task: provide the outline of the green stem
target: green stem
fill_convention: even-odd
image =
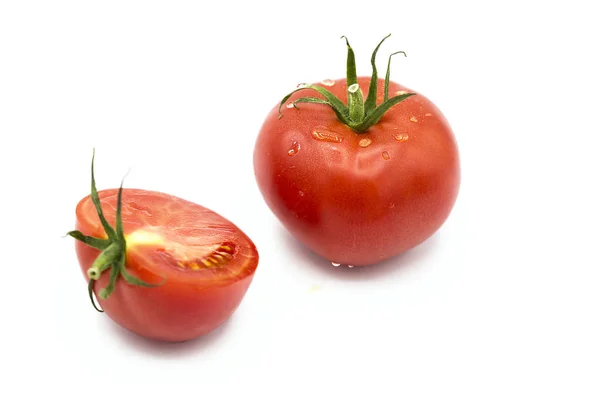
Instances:
[[[88,294],[91,302],[94,308],[99,312],[103,312],[104,311],[97,306],[93,296],[94,292],[94,286],[96,281],[92,279],[91,279],[88,284]]]
[[[101,223],[103,227],[109,238],[113,240],[116,238],[116,234],[114,230],[110,225],[106,219],[103,213],[95,183],[94,165],[95,155],[95,148],[93,151],[91,167],[91,197]]]
[[[349,118],[348,110],[344,103],[329,91],[326,89],[318,86],[312,85],[306,85],[302,87],[297,89],[296,89],[285,96],[280,103],[278,111],[279,113],[279,117],[280,119],[283,115],[281,111],[283,105],[292,95],[298,91],[303,90],[311,89],[316,91],[324,97],[327,101],[327,103],[322,103],[328,105],[332,108],[336,115],[340,120],[349,122],[348,118]],[[298,98],[294,103],[300,102]],[[306,97],[300,99],[310,99]]]
[[[305,85],[291,92],[282,99],[279,106],[279,118],[283,117],[281,110],[284,103],[296,92],[300,90],[309,89],[317,91],[324,99],[317,97],[301,97],[293,101],[294,108],[299,109],[296,104],[301,103],[309,103],[327,105],[332,109],[339,120],[359,134],[365,133],[370,127],[378,123],[384,114],[397,104],[417,93],[409,93],[389,98],[389,85],[391,58],[394,54],[402,53],[407,56],[402,50],[389,56],[385,79],[384,94],[384,101],[377,106],[378,75],[375,61],[378,50],[383,43],[390,35],[388,35],[382,39],[373,52],[371,58],[372,74],[369,86],[369,91],[365,102],[359,85],[356,70],[355,54],[346,36],[340,38],[345,39],[348,50],[346,67],[347,101],[347,106],[340,99],[324,88],[314,85]]]
[[[99,297],[103,299],[107,299],[115,289],[117,279],[122,275],[129,284],[142,287],[152,287],[162,285],[166,280],[158,284],[150,284],[137,278],[131,278],[126,269],[126,243],[122,218],[122,208],[123,180],[118,190],[115,227],[110,226],[103,213],[98,192],[96,188],[94,173],[94,166],[95,150],[92,157],[91,180],[91,199],[97,212],[100,221],[108,237],[107,239],[100,239],[83,235],[80,231],[72,231],[67,234],[91,247],[101,250],[100,255],[96,258],[87,272],[90,281],[88,284],[88,293],[93,306],[99,311],[101,311],[96,305],[92,296],[93,292],[94,284],[102,275],[107,269],[111,269],[109,284],[99,292]]]
[[[100,298],[104,299],[104,300],[108,298],[113,292],[115,288],[116,282],[120,274],[120,271],[122,267],[121,265],[118,265],[118,261],[114,263],[111,269],[109,282],[107,286],[100,290],[99,294]]]
[[[408,93],[399,95],[392,98],[383,103],[363,120],[361,124],[354,127],[355,130],[359,132],[364,132],[370,127],[376,124],[390,108],[402,101],[414,95],[414,93]]]
[[[376,56],[379,49],[382,44],[391,34],[389,34],[382,39],[373,52],[371,57],[372,73],[367,99],[365,102],[365,109],[366,113],[370,113],[376,106],[376,101],[378,85],[378,75],[376,65]]]
[[[79,231],[75,230],[76,231],[71,231],[67,233],[67,235],[81,241],[89,246],[100,250],[104,250],[110,243],[110,241],[105,239],[100,239],[93,237],[85,235]]]
[[[350,116],[351,122],[360,122],[364,117],[364,113],[365,111],[363,99],[362,92],[358,83],[356,83],[348,87],[348,105]]]
[[[385,79],[384,88],[384,101],[385,103],[388,99],[389,95],[389,83],[390,73],[391,59],[394,55],[402,53],[406,58],[406,53],[403,51],[400,51],[393,53],[389,56]]]
[[[341,39],[345,39],[348,51],[347,54],[347,61],[346,78],[347,88],[354,84],[358,82],[356,69],[355,56],[354,52],[346,36],[342,36]]]
[[[91,267],[87,270],[87,274],[90,279],[97,280],[99,279],[103,271],[104,271],[109,267],[117,262],[123,251],[121,244],[117,242],[112,242],[107,248],[103,250],[93,263]]]

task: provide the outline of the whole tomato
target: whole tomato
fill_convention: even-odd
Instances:
[[[254,166],[257,183],[268,206],[289,232],[307,247],[333,263],[354,266],[374,264],[404,252],[423,242],[438,230],[448,217],[456,201],[460,184],[460,164],[456,140],[447,120],[438,108],[423,95],[389,80],[390,58],[385,79],[378,79],[375,58],[381,41],[372,55],[373,76],[369,77],[356,77],[354,53],[346,38],[348,54],[346,79],[328,80],[310,85],[300,85],[269,112],[259,133],[254,150]],[[300,97],[310,89],[316,97]],[[365,100],[362,91],[366,89],[368,93]]]

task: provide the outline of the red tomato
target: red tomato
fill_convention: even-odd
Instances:
[[[373,264],[405,252],[429,238],[447,219],[457,197],[460,181],[459,157],[455,138],[449,124],[438,108],[423,95],[417,94],[396,104],[375,124],[362,133],[358,133],[338,119],[331,107],[323,104],[297,104],[297,108],[291,107],[291,103],[307,93],[300,91],[293,94],[282,108],[280,119],[277,105],[268,115],[259,133],[254,152],[254,165],[257,182],[267,204],[284,226],[303,244],[331,262],[355,265]],[[345,79],[314,84],[328,90],[342,101],[347,101],[348,87]],[[389,97],[413,91],[394,82],[389,82]],[[378,79],[377,105],[384,101],[384,80]],[[371,78],[359,76],[358,83],[361,89],[367,91]],[[325,98],[317,92],[317,98]]]
[[[146,282],[159,285],[154,287],[143,287],[130,284],[123,279],[117,279],[114,290],[106,300],[98,296],[100,289],[108,286],[110,270],[104,272],[95,283],[94,289],[100,304],[106,314],[121,326],[144,337],[166,341],[183,341],[198,337],[218,327],[234,312],[241,302],[253,278],[258,262],[258,253],[252,241],[234,224],[207,208],[167,194],[135,189],[123,189],[122,217],[126,247],[126,268],[129,273]],[[77,228],[84,235],[100,238],[107,238],[90,196],[80,201],[76,208]],[[99,191],[101,205],[108,222],[114,227],[118,189]],[[101,252],[77,240],[76,251],[83,272],[89,283],[87,271]]]

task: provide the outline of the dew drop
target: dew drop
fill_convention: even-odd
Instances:
[[[289,148],[287,152],[288,156],[293,156],[297,154],[300,149],[300,144],[296,141],[294,140],[292,143],[291,147]]]
[[[341,264],[340,263],[332,262],[331,261],[332,266],[337,267],[339,267]]]
[[[348,92],[352,93],[356,93],[358,91],[359,87],[358,83],[354,83],[348,87]]]
[[[429,116],[428,117],[433,115],[430,113],[426,113],[425,116]]]
[[[312,132],[312,137],[317,140],[331,142],[340,143],[342,142],[342,138],[324,128],[315,128]]]
[[[335,82],[334,80],[330,79],[326,79],[320,82],[326,86],[330,86],[328,87],[334,86]]]
[[[294,102],[289,102],[291,103],[287,103],[286,108],[290,109],[295,107],[293,103]]]
[[[408,140],[408,134],[404,133],[394,134],[393,136],[396,141],[403,142]]]
[[[397,90],[396,95],[403,95],[408,93],[407,91],[401,90],[399,91],[398,92]]]
[[[418,122],[418,119],[414,116],[412,116],[408,119],[412,122],[416,122],[414,123]]]
[[[390,158],[390,156],[388,152],[386,151],[385,150],[382,154],[383,159],[385,160],[389,160]]]
[[[372,140],[368,138],[364,138],[359,141],[359,146],[365,148],[371,145],[372,141]]]
[[[348,268],[354,268],[354,266],[352,265],[348,265]]]

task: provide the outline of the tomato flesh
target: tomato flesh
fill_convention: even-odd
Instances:
[[[299,103],[296,110],[288,104],[303,96],[321,96],[308,91],[294,93],[282,110],[283,117],[279,118],[277,106],[268,115],[258,135],[254,153],[254,166],[257,183],[266,202],[278,219],[298,240],[318,254],[333,262],[354,265],[374,264],[399,254],[421,243],[437,231],[447,218],[456,200],[460,183],[460,169],[457,145],[451,128],[439,109],[423,95],[412,96],[391,108],[380,121],[360,135],[338,120],[331,108],[324,105]],[[326,85],[318,83],[346,103],[347,81],[340,79]],[[390,82],[389,96],[413,91],[394,82]],[[368,88],[370,77],[360,77],[358,83],[363,90]],[[379,79],[378,105],[382,102],[384,81]]]
[[[258,263],[258,255],[255,245],[237,226],[211,210],[180,198],[162,193],[135,189],[123,189],[122,218],[127,246],[126,265],[127,271],[145,281],[162,285],[149,288],[131,285],[119,277],[114,292],[105,300],[97,296],[100,305],[107,315],[121,326],[144,337],[166,341],[183,341],[195,338],[213,330],[229,318],[240,304],[251,282]],[[106,237],[90,197],[80,200],[76,210],[76,228],[86,235],[101,238]],[[114,226],[118,189],[99,191],[102,208],[109,223]],[[86,272],[98,255],[98,250],[76,241],[76,251],[80,265],[85,277],[89,279]],[[109,270],[95,284],[95,295],[109,282]]]

